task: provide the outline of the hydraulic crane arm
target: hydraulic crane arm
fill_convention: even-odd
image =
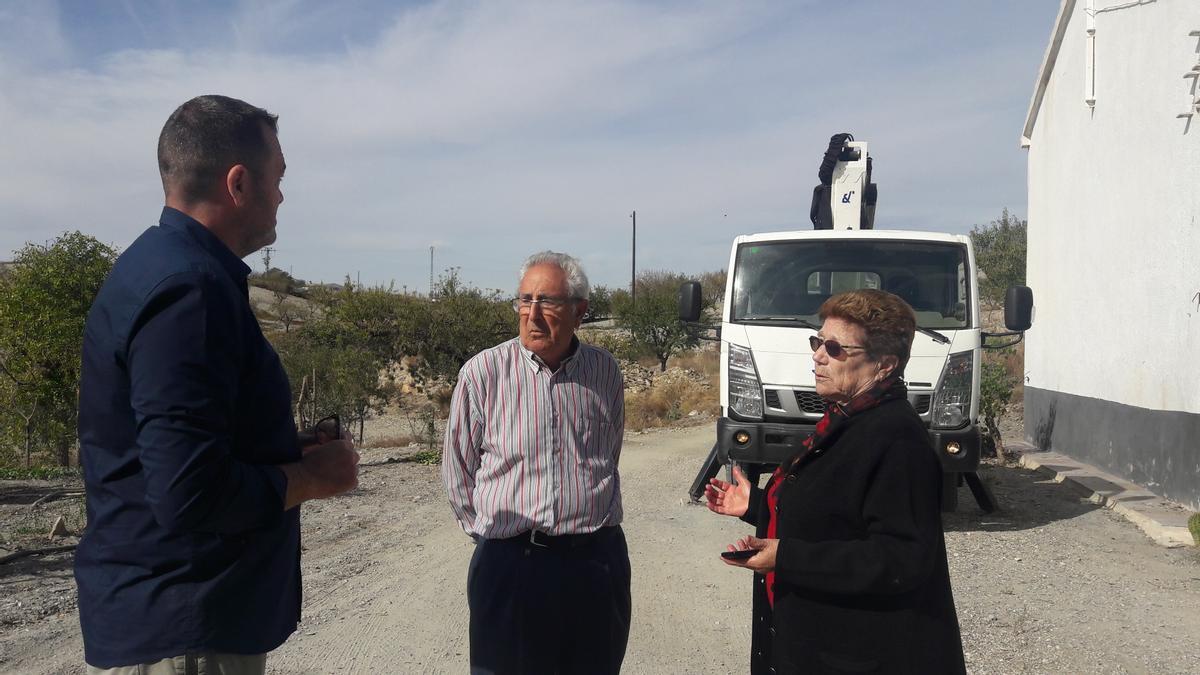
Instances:
[[[854,140],[850,133],[840,133],[832,136],[818,172],[821,183],[814,188],[810,216],[815,229],[872,229],[877,198],[877,187],[871,182],[872,160],[868,153],[868,143]]]

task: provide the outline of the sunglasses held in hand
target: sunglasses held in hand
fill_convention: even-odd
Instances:
[[[313,430],[314,435],[319,442],[323,443],[342,438],[339,415],[335,414],[321,419],[314,425]]]

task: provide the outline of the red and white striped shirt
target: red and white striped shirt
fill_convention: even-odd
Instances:
[[[461,370],[451,403],[442,462],[442,476],[456,517],[467,534],[492,539],[512,537],[535,529],[554,535],[587,533],[622,522],[622,511],[618,465],[624,430],[623,378],[615,359],[605,350],[577,342],[577,349],[553,372],[515,338],[475,355]]]

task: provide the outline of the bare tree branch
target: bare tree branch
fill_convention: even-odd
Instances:
[[[77,543],[76,544],[63,545],[38,549],[29,549],[19,551],[0,557],[0,564],[4,564],[21,558],[36,555],[41,555],[72,551],[77,547]]]

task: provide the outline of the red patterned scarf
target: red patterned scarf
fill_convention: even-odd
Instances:
[[[907,397],[907,387],[899,375],[893,375],[881,381],[869,389],[843,404],[827,403],[823,416],[817,424],[813,435],[804,440],[801,450],[789,460],[781,464],[772,476],[767,486],[767,498],[768,516],[767,539],[777,539],[777,521],[778,493],[785,477],[795,467],[815,448],[820,447],[825,440],[835,437],[853,416],[891,400]],[[773,606],[774,595],[773,588],[775,575],[773,571],[766,574],[766,588],[769,603]]]

